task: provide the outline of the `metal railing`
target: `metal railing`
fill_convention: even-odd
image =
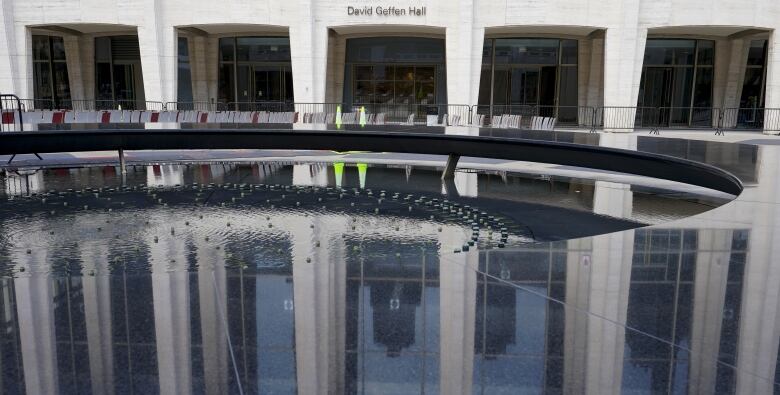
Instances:
[[[62,100],[40,99],[20,99],[26,111],[37,110],[61,110],[84,111],[115,110],[120,108],[124,110],[161,111],[165,109],[164,102],[154,101],[116,100]]]
[[[0,131],[24,131],[23,127],[24,123],[23,118],[24,107],[21,100],[16,95],[10,94],[0,94]]]
[[[497,105],[478,105],[472,106],[472,114],[483,115],[485,125],[491,125],[493,117],[508,115],[520,115],[520,128],[530,128],[532,124],[532,118],[537,117],[556,118],[556,123],[559,128],[592,128],[594,125],[594,114],[595,108],[587,106],[519,105]]]
[[[163,111],[215,111],[224,110],[226,105],[225,103],[210,101],[192,101],[188,102],[165,102],[163,105]]]
[[[239,112],[296,113],[292,116],[278,118],[300,123],[335,123],[335,117],[340,107],[343,123],[358,123],[361,109],[365,111],[368,124],[400,124],[469,126],[490,127],[495,117],[515,116],[517,128],[532,129],[534,117],[552,118],[556,129],[578,128],[592,130],[649,130],[652,134],[664,130],[711,129],[720,134],[725,131],[762,130],[780,133],[780,109],[768,108],[672,107],[600,106],[485,105],[366,103],[345,104],[339,103],[260,102],[218,102],[214,101],[174,102],[114,100],[70,100],[20,99],[13,95],[2,95],[3,101],[2,106],[4,117],[3,130],[8,129],[12,116],[16,124],[25,111],[44,110],[82,111],[123,110],[158,111]],[[227,116],[230,122],[247,122],[248,116]],[[197,116],[197,121],[213,118],[203,116]]]

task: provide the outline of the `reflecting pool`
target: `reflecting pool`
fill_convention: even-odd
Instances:
[[[24,170],[4,174],[0,215],[0,393],[205,393],[349,393],[353,394],[466,393],[600,393],[611,385],[622,392],[686,392],[697,380],[704,387],[732,393],[736,376],[734,365],[749,230],[699,231],[662,225],[712,210],[730,200],[716,194],[664,189],[637,179],[637,184],[516,172],[460,171],[452,182],[443,184],[436,168],[348,163],[266,163],[134,166],[124,178],[114,167]],[[703,289],[694,280],[704,273],[722,286],[723,297],[715,315],[692,303]],[[711,372],[712,377],[690,376],[691,371]],[[707,325],[714,322],[722,330],[710,334]],[[608,316],[614,310],[626,312],[622,317]]]

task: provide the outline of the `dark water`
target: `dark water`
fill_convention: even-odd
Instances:
[[[451,185],[442,185],[436,170],[417,167],[267,164],[134,167],[124,180],[111,167],[49,170],[6,176],[4,201],[0,205],[0,290],[0,393],[195,393],[212,394],[235,393],[581,393],[587,386],[581,377],[621,374],[623,391],[668,392],[689,382],[674,372],[689,361],[676,344],[687,325],[682,318],[690,308],[680,295],[690,291],[690,253],[698,248],[696,233],[683,230],[636,230],[634,255],[635,271],[634,278],[665,285],[633,292],[629,319],[637,330],[585,312],[572,287],[611,259],[600,250],[605,238],[570,239],[644,226],[639,218],[663,221],[703,212],[725,201],[711,197],[618,184],[507,173],[460,173]],[[588,362],[583,350],[599,342],[604,349],[601,363]],[[604,206],[629,206],[629,214],[606,215]],[[615,189],[632,199],[598,201]],[[727,387],[734,376],[725,366],[718,382]],[[613,339],[626,339],[621,348]]]

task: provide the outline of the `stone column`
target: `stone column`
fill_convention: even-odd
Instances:
[[[474,16],[477,12],[477,1],[471,0],[458,0],[456,19],[447,29],[446,36],[446,49],[447,96],[448,104],[457,104],[472,105],[477,104],[478,99],[482,57],[485,29],[481,27],[474,27]],[[456,111],[453,107],[450,111]]]
[[[207,84],[208,100],[209,102],[218,100],[218,79],[219,45],[219,40],[215,37],[208,37],[206,40],[206,54],[205,61]]]
[[[578,60],[578,70],[580,81],[579,100],[580,106],[599,107],[603,105],[604,87],[604,32],[591,35],[589,38],[578,41],[580,46]]]
[[[780,134],[780,34],[776,29],[769,34],[766,67],[765,102],[765,108],[774,110],[765,110],[764,119],[764,133],[769,134]]]
[[[635,119],[635,109],[615,107],[635,107],[637,103],[645,47],[647,35],[647,29],[639,26],[638,16],[640,8],[639,0],[627,0],[619,3],[614,11],[620,15],[619,25],[607,27],[604,48],[604,107],[604,129],[608,131],[625,132],[632,131]]]
[[[326,87],[328,55],[328,46],[329,36],[327,32],[327,27],[315,18],[315,0],[302,0],[298,6],[299,16],[294,24],[290,26],[289,33],[291,45],[291,64],[294,81],[293,85],[295,101],[301,103],[320,103],[325,101],[326,95]]]
[[[346,48],[346,40],[343,36],[339,35],[334,32],[330,32],[329,45],[328,51],[329,55],[327,76],[328,74],[327,89],[328,91],[326,97],[327,101],[333,103],[341,103],[343,99],[345,66]]]
[[[715,387],[717,371],[717,361],[720,345],[721,331],[731,249],[732,235],[732,230],[715,230],[703,229],[698,232],[698,250],[696,261],[694,287],[690,361],[688,388],[689,394],[710,394],[715,392]]]
[[[178,59],[177,32],[173,26],[164,24],[165,18],[162,2],[152,1],[149,6],[146,23],[137,27],[143,76],[144,95],[146,101],[159,102],[175,101],[177,94],[177,63]]]
[[[736,110],[739,106],[745,73],[750,40],[741,38],[716,40],[714,69],[713,94],[713,107],[723,108],[722,127],[732,127],[736,126],[738,115]],[[718,114],[714,114],[713,126],[717,126]]]
[[[0,92],[7,93],[13,93],[17,92],[17,84],[13,77],[17,74],[17,68],[15,64],[14,59],[17,53],[16,47],[16,35],[14,29],[13,3],[6,1],[0,4]]]
[[[84,100],[84,81],[82,77],[83,70],[81,68],[80,36],[65,35],[63,38],[68,75],[68,80],[71,98],[73,100]]]
[[[80,55],[79,62],[81,73],[83,92],[83,99],[88,100],[96,100],[95,88],[96,84],[95,77],[95,50],[94,43],[95,37],[91,35],[85,35],[80,37],[79,38],[79,43]]]
[[[14,21],[13,2],[4,1],[0,6],[0,52],[0,92],[14,94],[23,99],[32,99],[34,95],[34,90],[32,66],[31,37],[27,28],[23,25],[19,25]]]
[[[207,71],[209,67],[218,67],[216,58],[213,65],[209,63],[211,60],[207,54],[208,50],[208,37],[196,35],[190,37],[188,40],[189,58],[191,70],[193,90],[193,101],[207,102],[210,98],[209,91],[209,77]]]

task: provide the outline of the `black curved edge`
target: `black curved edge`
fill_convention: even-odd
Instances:
[[[737,177],[722,169],[698,162],[659,154],[569,143],[525,139],[404,132],[390,132],[270,129],[257,130],[245,129],[111,129],[94,130],[41,131],[0,133],[0,155],[118,150],[187,149],[285,149],[388,152],[450,155],[524,161],[580,167],[638,175],[684,183],[712,189],[734,195],[740,195],[744,186]]]

